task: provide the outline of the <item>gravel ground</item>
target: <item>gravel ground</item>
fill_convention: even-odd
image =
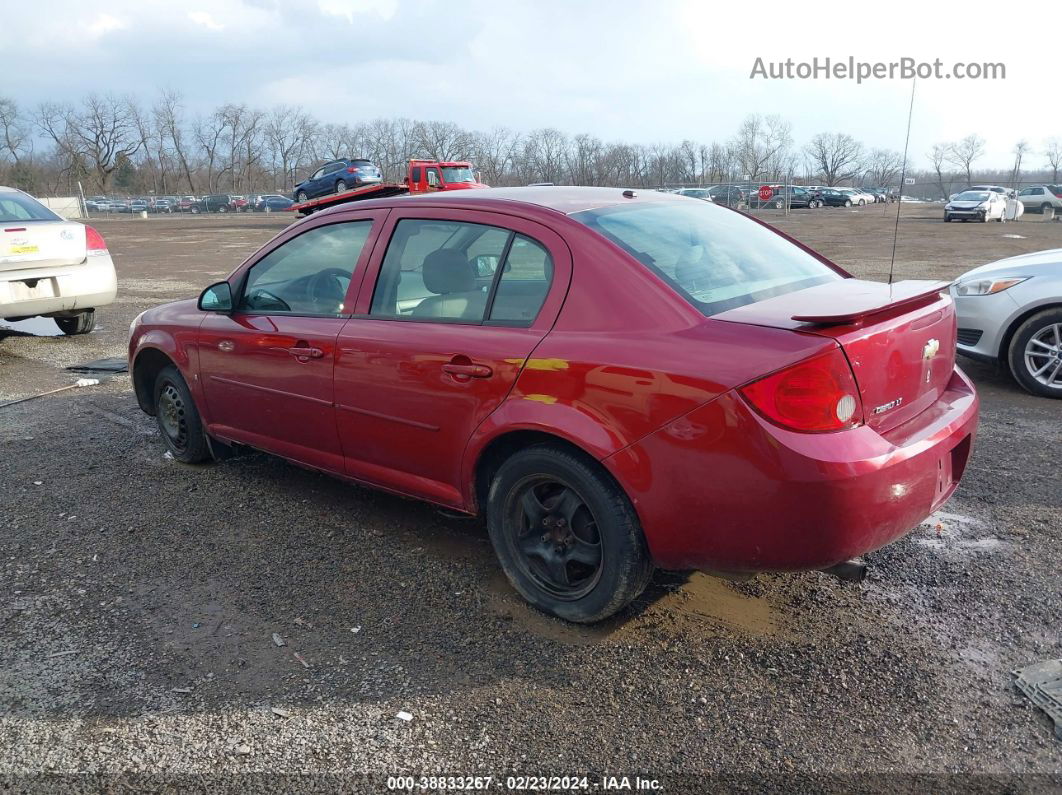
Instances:
[[[482,523],[451,518],[426,505],[364,490],[257,453],[198,468],[169,460],[152,420],[137,409],[127,376],[0,410],[0,782],[18,788],[173,787],[385,791],[388,775],[495,775],[494,788],[505,788],[504,774],[587,776],[591,791],[615,774],[657,779],[664,791],[823,789],[1046,791],[1062,784],[1062,749],[1049,720],[1012,686],[1011,669],[1061,655],[1062,403],[1030,397],[990,367],[964,362],[983,395],[981,434],[964,482],[943,512],[899,542],[868,557],[871,577],[860,587],[814,573],[733,582],[698,574],[658,573],[645,597],[618,618],[592,628],[570,626],[527,609],[499,574]],[[72,383],[64,365],[123,353],[129,321],[147,306],[196,293],[284,226],[275,217],[100,219],[120,274],[120,302],[100,312],[101,331],[71,339],[0,331],[0,402]],[[906,207],[895,271],[902,276],[949,278],[993,258],[1062,245],[1062,226],[1031,217],[1013,225],[943,225],[935,208]],[[893,220],[879,208],[771,217],[779,226],[865,277],[887,274]]]

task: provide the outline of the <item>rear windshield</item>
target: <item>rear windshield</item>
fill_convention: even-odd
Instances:
[[[35,200],[24,194],[12,192],[2,192],[0,196],[0,222],[59,221],[63,219]]]
[[[742,215],[708,203],[662,202],[628,207],[620,206],[580,212],[570,216],[618,245],[658,275],[707,316],[768,298],[843,278],[839,273],[769,229]]]

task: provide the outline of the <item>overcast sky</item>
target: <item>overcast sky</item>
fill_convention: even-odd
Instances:
[[[1041,166],[1043,139],[1062,134],[1062,108],[1051,73],[1058,70],[1054,46],[1034,43],[1036,30],[1059,30],[1062,14],[1060,4],[988,3],[968,16],[945,4],[849,0],[845,2],[701,2],[697,0],[522,2],[512,0],[95,0],[5,3],[1,91],[29,108],[44,100],[73,100],[89,91],[131,93],[148,100],[162,87],[179,89],[193,114],[230,100],[264,106],[282,103],[302,105],[324,121],[355,123],[382,115],[453,121],[478,130],[501,124],[521,131],[551,125],[571,134],[586,131],[605,139],[644,142],[725,141],[747,113],[779,113],[791,121],[798,144],[820,131],[848,132],[870,146],[902,150],[910,85],[904,81],[750,80],[756,56],[772,61],[822,58],[891,61],[906,56],[921,60],[1004,62],[1007,79],[918,81],[910,153],[916,166],[926,165],[925,153],[934,142],[955,140],[975,131],[988,141],[981,166],[1011,167],[1014,142],[1026,137],[1035,150],[1026,167]]]

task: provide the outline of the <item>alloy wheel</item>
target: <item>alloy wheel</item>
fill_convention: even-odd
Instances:
[[[595,518],[585,501],[574,489],[551,476],[542,475],[528,478],[513,489],[509,502],[509,531],[519,566],[538,586],[558,599],[575,600],[589,593],[599,581],[603,566],[602,545]]]
[[[1048,388],[1062,390],[1062,324],[1057,323],[1043,327],[1031,337],[1025,347],[1024,358],[1027,370],[1034,379]]]

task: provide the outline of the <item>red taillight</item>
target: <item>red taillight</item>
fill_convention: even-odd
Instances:
[[[89,256],[103,256],[109,253],[105,242],[103,238],[95,228],[86,225],[86,254]]]
[[[839,348],[804,361],[745,386],[740,391],[759,413],[774,423],[793,430],[804,432],[825,432],[842,430],[859,426],[863,423],[862,407],[856,383],[847,359]]]
[[[1055,192],[1054,195],[1058,198],[1062,199],[1062,192]]]
[[[348,173],[354,173],[358,172],[358,168],[354,166],[350,166],[346,169]]]

